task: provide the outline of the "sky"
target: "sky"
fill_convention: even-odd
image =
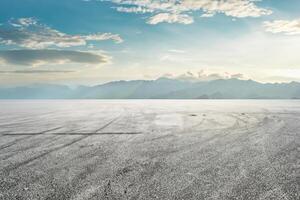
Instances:
[[[86,84],[93,85],[118,80],[155,79],[161,77],[198,80],[208,80],[222,78],[230,78],[251,79],[262,82],[281,82],[300,81],[300,0],[294,0],[42,0],[0,0],[0,85],[22,85],[36,83],[54,83],[74,85]]]

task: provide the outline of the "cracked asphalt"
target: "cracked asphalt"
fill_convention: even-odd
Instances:
[[[299,160],[300,140],[300,101],[262,100],[42,100],[12,101],[0,101],[0,199],[8,200],[21,199],[53,199],[57,200],[78,199],[208,199],[263,199],[281,199],[296,200],[300,199],[300,164]]]

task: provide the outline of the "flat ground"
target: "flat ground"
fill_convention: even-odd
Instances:
[[[195,199],[300,199],[299,185],[300,185],[299,139],[300,133],[300,101],[217,101],[202,100],[196,101],[140,100],[121,101],[65,100],[67,101],[0,101],[0,199],[10,200],[19,199]]]

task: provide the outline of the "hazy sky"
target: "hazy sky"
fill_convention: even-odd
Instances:
[[[0,0],[0,85],[28,84],[38,82],[76,84],[93,84],[122,79],[154,79],[161,76],[206,79],[213,77],[229,78],[234,77],[257,80],[265,82],[300,81],[300,0],[294,0],[42,0]]]

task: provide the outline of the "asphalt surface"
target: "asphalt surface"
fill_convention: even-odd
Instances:
[[[211,101],[207,100],[191,101],[146,100],[112,101],[76,100],[64,101],[0,101],[0,199],[10,200],[17,199],[142,199],[210,199],[281,199],[296,200],[300,199],[300,163],[299,159],[300,141],[300,101],[266,101],[256,100]]]

